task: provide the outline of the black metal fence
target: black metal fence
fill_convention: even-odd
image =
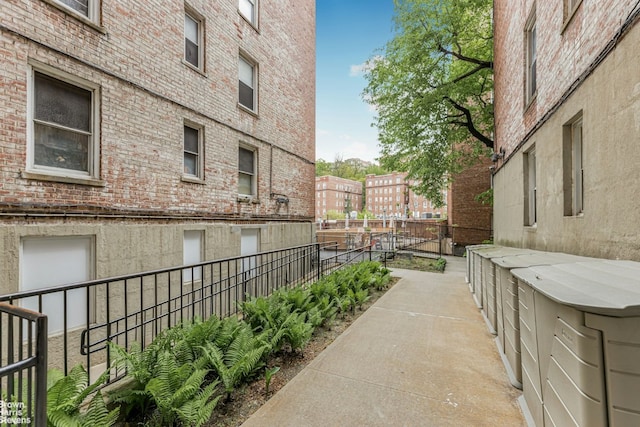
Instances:
[[[363,220],[350,220],[348,229],[345,220],[339,220],[324,224],[318,234],[318,240],[338,240],[342,248],[352,248],[368,242],[375,248],[379,250],[397,250],[426,253],[436,256],[448,255],[463,256],[467,245],[479,244],[492,239],[492,230],[488,228],[461,227],[456,225],[450,225],[443,221],[390,218],[386,220],[368,220],[366,226]]]
[[[6,306],[19,310],[16,306],[28,305],[49,316],[49,329],[45,326],[37,336],[49,341],[44,348],[49,360],[48,367],[61,369],[65,375],[77,364],[82,364],[89,374],[89,382],[93,381],[111,364],[112,356],[108,343],[114,343],[128,349],[136,341],[143,349],[162,331],[183,322],[215,316],[221,318],[238,315],[238,303],[249,297],[269,295],[278,288],[290,287],[313,281],[345,265],[372,258],[370,247],[366,246],[344,252],[332,250],[336,243],[321,245],[317,243],[250,255],[91,281],[0,296],[0,300],[10,304]],[[115,372],[110,376],[109,382],[117,381],[125,372]],[[0,329],[2,340],[11,330]],[[2,367],[10,359],[3,360]]]
[[[0,425],[26,425],[47,426],[46,411],[38,409],[46,408],[47,390],[47,316],[30,310],[5,303],[0,303],[0,362],[0,389],[2,393],[0,397]]]
[[[441,257],[443,253],[447,253],[446,246],[446,238],[448,229],[448,225],[436,224],[428,224],[418,221],[399,221],[396,225],[394,236],[395,240],[395,248],[402,250],[435,254]]]

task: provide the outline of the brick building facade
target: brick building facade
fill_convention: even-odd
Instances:
[[[637,202],[640,195],[640,69],[638,62],[640,39],[640,6],[636,0],[573,1],[530,0],[519,2],[500,0],[494,2],[495,44],[495,128],[496,152],[505,154],[498,162],[494,180],[494,208],[495,240],[498,244],[606,258],[640,259],[640,248],[637,237],[640,218]]]
[[[367,175],[365,180],[366,196],[366,209],[377,217],[382,218],[383,216],[400,218],[406,214],[410,217],[418,219],[433,218],[446,218],[447,206],[439,207],[435,207],[432,201],[420,195],[415,194],[411,188],[412,182],[407,179],[407,173],[401,172],[394,172],[386,175]],[[447,201],[446,191],[443,196],[445,201]]]
[[[340,213],[350,213],[354,211],[359,212],[362,210],[363,195],[362,194],[363,190],[361,182],[333,176],[328,175],[315,178],[316,192],[316,220],[325,219],[328,212],[332,211]]]
[[[283,0],[176,1],[172,0],[120,1],[5,0],[0,7],[0,215],[1,280],[3,293],[88,279],[112,276],[312,242],[314,233],[315,85],[315,2]],[[69,254],[57,273],[30,278],[41,254]]]

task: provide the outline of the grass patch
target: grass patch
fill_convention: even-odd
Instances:
[[[444,272],[446,265],[446,259],[442,258],[434,259],[409,255],[396,255],[394,259],[388,260],[386,264],[388,268],[408,269],[429,272]]]

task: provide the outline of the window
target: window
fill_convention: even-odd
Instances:
[[[254,26],[257,26],[257,8],[256,8],[258,0],[239,0],[239,10],[242,16]]]
[[[239,181],[238,190],[239,194],[252,196],[256,195],[256,153],[251,149],[240,147],[239,150]]]
[[[255,106],[256,94],[255,87],[256,89],[256,78],[255,65],[243,57],[240,57],[239,62],[239,104],[252,111],[256,110]]]
[[[526,226],[534,226],[537,222],[537,193],[536,173],[537,175],[536,166],[536,159],[535,146],[524,153],[524,175],[525,197],[525,210],[524,215],[525,219],[524,224]]]
[[[185,12],[184,32],[185,38],[185,61],[191,65],[199,69],[203,68],[203,36],[203,22],[201,18],[196,17],[196,14],[192,12]]]
[[[183,265],[190,265],[202,262],[203,258],[203,249],[204,233],[200,230],[189,230],[184,231],[183,240]],[[183,269],[183,279],[184,283],[202,279],[202,266],[198,267]]]
[[[575,216],[580,215],[583,211],[583,201],[584,197],[583,190],[584,180],[583,157],[583,128],[582,113],[579,114],[563,126],[563,183],[564,205],[564,216]]]
[[[96,178],[98,174],[98,122],[97,109],[98,87],[69,75],[51,70],[51,75],[32,69],[32,94],[30,98],[29,148],[27,156],[27,171],[36,172],[66,177]]]
[[[531,12],[531,16],[527,22],[526,31],[526,94],[525,99],[527,104],[534,98],[537,90],[537,76],[536,72],[537,56],[537,35],[536,26],[535,9]]]
[[[20,268],[21,272],[20,291],[28,291],[92,280],[94,273],[94,240],[91,236],[68,237],[26,237],[22,239],[21,246]],[[66,307],[63,293],[48,294],[42,297],[42,313],[49,315],[48,324],[49,334],[58,333],[64,330],[64,316],[66,312],[67,330],[86,326],[88,302],[86,289],[69,290],[66,296]],[[23,299],[20,306],[36,311],[40,311],[37,297]]]
[[[582,3],[582,0],[564,0],[563,15],[563,21],[566,23],[572,18],[579,5]]]
[[[260,230],[253,228],[241,229],[240,255],[245,258],[242,258],[242,277],[244,281],[257,275],[257,270],[258,260],[256,256],[249,256],[259,252],[260,242]],[[255,293],[249,292],[253,295]]]
[[[58,4],[62,6],[62,8],[67,10],[71,10],[72,12],[87,18],[94,23],[98,23],[100,15],[100,0],[53,0],[54,4]]]
[[[192,125],[184,124],[184,174],[190,177],[194,177],[200,179],[204,178],[202,171],[203,167],[202,154],[202,133],[203,133],[202,129]]]

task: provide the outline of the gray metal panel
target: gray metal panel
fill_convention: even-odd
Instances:
[[[495,267],[489,258],[482,258],[482,276],[481,283],[482,305],[482,310],[486,319],[487,319],[489,330],[492,334],[496,333],[495,328],[496,324],[495,307]]]
[[[607,389],[607,399],[609,415],[609,425],[613,427],[622,426],[640,425],[640,376],[640,317],[617,318],[585,314],[585,324],[590,327],[601,330],[603,335],[605,368]]]
[[[543,397],[545,416],[545,426],[555,426],[564,427],[573,425],[577,427],[602,426],[607,424],[602,350],[601,332],[582,325],[582,316],[578,313],[569,313],[566,319],[564,313],[553,310],[542,315],[555,317],[555,331],[546,331],[544,340],[552,340],[550,353],[544,356],[548,358],[547,370],[540,373],[546,380],[543,390]]]
[[[544,418],[542,403],[542,390],[540,377],[538,353],[536,316],[534,298],[535,290],[525,282],[519,281],[518,285],[519,297],[520,331],[522,379],[522,385],[524,401],[536,426],[543,426]]]

